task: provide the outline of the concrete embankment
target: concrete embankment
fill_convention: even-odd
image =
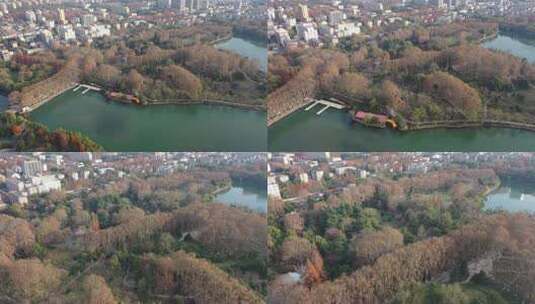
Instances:
[[[39,102],[27,107],[25,107],[20,111],[27,112],[31,112],[46,103],[58,96],[74,88],[79,84],[75,83],[74,84],[70,84],[68,87],[49,96],[48,96]]]
[[[408,127],[407,131],[417,130],[421,130],[439,128],[453,128],[451,129],[460,128],[490,127],[509,128],[526,130],[535,132],[535,124],[531,124],[508,121],[488,120],[483,121],[454,121],[440,122],[418,123],[407,123]]]
[[[261,111],[266,110],[266,107],[262,105],[254,105],[246,104],[216,100],[176,100],[174,101],[160,101],[150,102],[142,105],[144,106],[159,105],[194,105],[198,104],[215,105],[220,105],[239,108],[254,110]]]

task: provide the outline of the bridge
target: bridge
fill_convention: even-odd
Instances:
[[[93,90],[99,92],[97,91],[101,91],[101,88],[95,86],[84,84],[80,84],[74,88],[73,91],[74,92],[79,91],[77,90],[81,89],[85,88],[86,89],[82,91],[82,95],[86,94],[88,91]]]
[[[329,108],[331,107],[340,110],[345,108],[345,106],[341,104],[321,99],[317,100],[310,98],[306,100],[312,103],[304,109],[306,110],[304,111],[309,111],[317,105],[323,105],[324,107],[316,113],[316,115],[320,115]]]

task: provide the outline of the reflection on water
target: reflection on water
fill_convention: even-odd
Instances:
[[[526,211],[531,212],[535,212],[535,195],[531,194],[524,193],[518,189],[514,187],[501,187],[501,188],[489,195],[485,203],[485,209],[490,210],[504,210],[512,212]]]
[[[509,53],[518,57],[524,58],[530,62],[535,64],[535,46],[533,42],[528,44],[526,40],[521,40],[517,37],[513,37],[500,34],[494,39],[489,41],[482,44],[486,48],[498,50]]]
[[[266,192],[256,188],[241,185],[237,186],[233,186],[227,191],[216,196],[215,201],[230,205],[243,206],[248,208],[256,212],[263,213],[267,213],[267,196]]]
[[[267,73],[267,47],[259,45],[242,38],[234,37],[216,45],[219,48],[228,50],[239,54],[252,60],[257,62],[262,70]]]

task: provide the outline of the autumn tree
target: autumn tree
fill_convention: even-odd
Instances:
[[[99,82],[100,82],[108,86],[114,87],[117,83],[119,80],[121,75],[121,71],[119,69],[112,65],[106,64],[102,64],[97,67],[97,68],[95,72],[95,76]]]
[[[427,75],[423,81],[423,90],[434,97],[450,104],[457,110],[463,113],[468,119],[475,119],[480,115],[482,108],[482,103],[478,92],[463,81],[445,72],[434,72],[434,73]]]
[[[111,290],[107,284],[104,278],[98,275],[90,274],[84,279],[83,284],[83,291],[84,293],[83,302],[87,304],[113,304],[118,303],[115,298]]]
[[[406,102],[402,98],[401,91],[397,85],[393,82],[389,80],[384,80],[381,86],[381,90],[378,95],[380,101],[384,104],[398,112],[404,110],[407,106]]]
[[[392,251],[403,246],[403,235],[396,229],[388,227],[385,227],[378,231],[364,231],[358,234],[351,240],[350,249],[353,255],[356,265],[366,265],[374,262],[379,257],[384,254]]]
[[[128,86],[130,87],[132,91],[137,92],[142,92],[144,87],[144,79],[142,75],[136,70],[135,69],[131,69],[128,74],[127,79]]]
[[[189,71],[177,65],[169,65],[162,70],[162,74],[166,81],[172,85],[179,90],[185,93],[189,96],[193,98],[198,98],[202,91],[202,84],[199,78],[197,77]]]
[[[346,95],[351,98],[361,99],[368,99],[370,96],[369,82],[367,78],[362,75],[358,73],[345,73],[337,80],[335,85],[336,91],[342,94]]]

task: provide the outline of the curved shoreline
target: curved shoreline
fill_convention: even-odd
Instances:
[[[417,123],[407,122],[407,129],[394,129],[401,132],[405,132],[434,129],[453,129],[488,128],[516,129],[535,132],[535,124],[529,124],[518,122],[508,121],[488,120],[486,121],[463,121],[435,122],[423,123],[423,126]],[[268,129],[272,127],[278,122],[289,117],[304,106],[300,106],[297,110],[292,111],[283,117],[272,122],[271,125],[268,121]],[[362,123],[358,123],[361,125],[369,128],[384,129],[367,125]]]
[[[464,122],[460,122],[438,123],[430,125],[420,126],[416,126],[409,124],[408,130],[398,130],[402,132],[423,130],[432,129],[438,129],[442,128],[447,129],[477,128],[488,127],[496,128],[513,129],[518,129],[528,131],[535,132],[535,125],[509,121],[502,121],[488,120],[490,121],[476,122],[472,122],[468,121]]]
[[[143,107],[162,105],[176,105],[180,106],[195,105],[217,105],[229,107],[234,108],[240,108],[242,109],[261,112],[266,110],[265,106],[244,104],[215,100],[202,100],[198,101],[188,101],[184,102],[174,101],[151,102],[139,105]],[[132,103],[124,103],[119,101],[108,99],[108,100],[121,103],[128,105]],[[134,105],[136,104],[131,104]]]

